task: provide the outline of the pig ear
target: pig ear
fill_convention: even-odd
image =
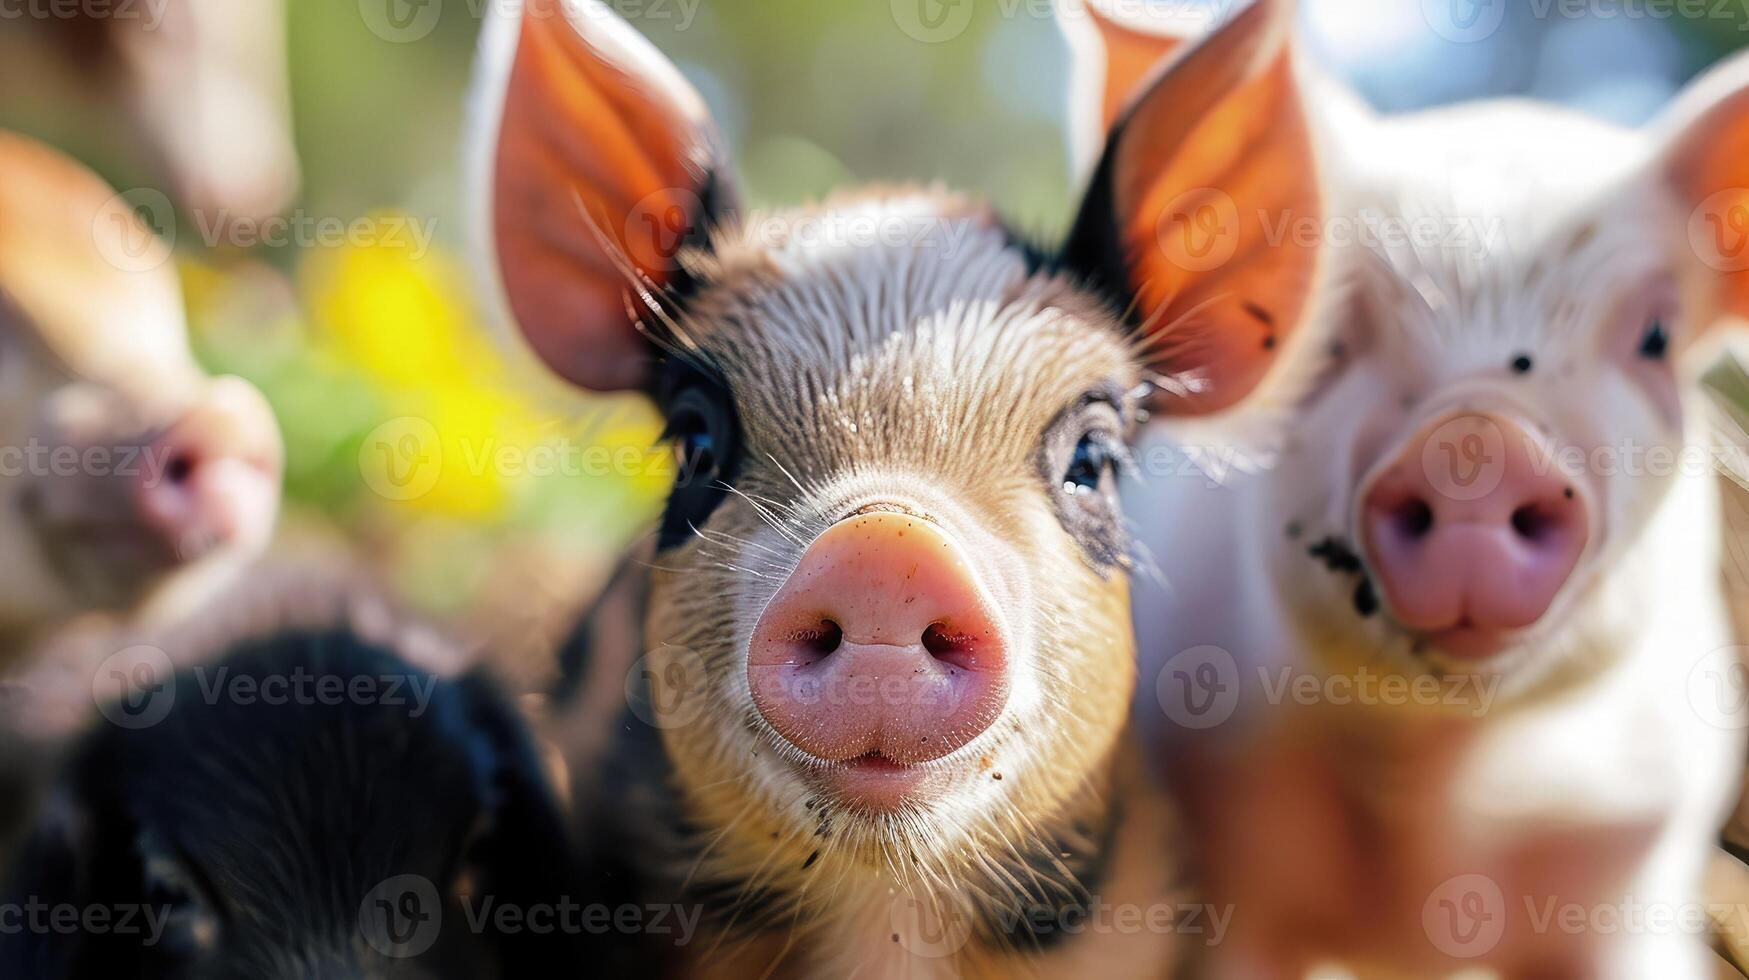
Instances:
[[[1108,0],[1056,0],[1054,13],[1072,54],[1069,118],[1072,164],[1077,174],[1084,174],[1096,161],[1105,137],[1123,108],[1171,54],[1202,33],[1214,22],[1211,9],[1175,5],[1171,11],[1146,20],[1118,18],[1104,8]]]
[[[1749,319],[1749,53],[1731,59],[1690,85],[1660,123],[1662,134],[1658,174],[1673,193],[1686,229],[1687,242],[1717,284],[1713,308],[1702,313],[1703,322],[1726,317]]]
[[[1290,43],[1292,0],[1257,0],[1170,63],[1117,118],[1063,253],[1064,264],[1115,295],[1147,329],[1146,346],[1152,368],[1181,382],[1159,408],[1177,414],[1206,415],[1234,406],[1261,385],[1309,312],[1318,275],[1323,204],[1312,141]]]
[[[683,275],[677,254],[702,239],[714,214],[730,205],[728,174],[719,139],[697,92],[652,45],[598,0],[527,0],[519,4],[492,4],[484,33],[469,145],[475,231],[488,286],[541,360],[561,377],[598,391],[636,388],[645,384],[652,356],[639,327]]]

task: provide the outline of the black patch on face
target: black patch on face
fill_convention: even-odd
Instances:
[[[1379,610],[1380,604],[1370,578],[1363,577],[1356,587],[1353,598],[1354,606],[1358,614],[1364,618],[1374,616]]]
[[[1332,535],[1308,547],[1308,555],[1324,563],[1330,571],[1342,573],[1359,573],[1362,569],[1362,564],[1358,556],[1346,542]]]
[[[668,423],[663,436],[674,446],[676,454],[676,477],[663,512],[657,538],[657,550],[666,550],[689,540],[724,500],[741,467],[743,449],[734,398],[726,382],[715,371],[690,359],[671,357],[664,362],[657,381],[656,400]]]
[[[1534,364],[1533,358],[1528,354],[1519,354],[1512,361],[1510,365],[1512,371],[1516,374],[1523,375],[1528,374],[1533,370]]]
[[[1044,263],[1048,269],[1075,273],[1086,287],[1105,298],[1114,311],[1128,311],[1134,304],[1134,292],[1129,280],[1128,264],[1114,203],[1114,154],[1109,150],[1118,144],[1127,123],[1121,119],[1111,130],[1106,143],[1107,149],[1092,177],[1076,218],[1062,247]]]
[[[1128,564],[1130,541],[1117,498],[1116,485],[1120,468],[1126,464],[1124,399],[1116,388],[1091,391],[1047,425],[1038,450],[1038,468],[1060,522],[1101,575]]]

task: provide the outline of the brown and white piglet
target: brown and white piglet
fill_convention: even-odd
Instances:
[[[1146,693],[1137,710],[1179,775],[1212,902],[1235,905],[1234,930],[1213,968],[1219,976],[1298,977],[1325,963],[1365,976],[1709,976],[1702,870],[1742,765],[1741,706],[1720,695],[1738,657],[1719,589],[1720,512],[1698,370],[1703,335],[1747,314],[1743,243],[1727,234],[1749,204],[1749,61],[1736,60],[1693,85],[1655,127],[1633,132],[1533,102],[1484,103],[1381,119],[1333,82],[1305,73],[1282,78],[1283,91],[1309,107],[1310,141],[1261,126],[1227,149],[1285,160],[1319,186],[1325,213],[1248,207],[1245,179],[1217,179],[1166,221],[1204,249],[1246,258],[1245,232],[1268,228],[1257,252],[1318,252],[1303,358],[1273,420],[1280,434],[1263,473],[1233,472],[1223,487],[1172,460],[1211,454],[1205,435],[1226,423],[1264,431],[1240,409],[1150,437],[1142,466],[1172,467],[1126,498],[1165,580],[1136,603]],[[1151,111],[1138,101],[1114,125],[1132,125]]]
[[[706,907],[705,935],[674,954],[681,974],[727,976],[1160,974],[1221,923],[1182,905],[1170,818],[1145,777],[1131,770],[1126,718],[1134,680],[1128,598],[1131,544],[1116,502],[1115,474],[1151,368],[1207,370],[1198,391],[1153,399],[1159,412],[1240,400],[1266,376],[1272,352],[1289,346],[1310,271],[1273,252],[1271,270],[1236,263],[1216,276],[1171,278],[1153,233],[1163,204],[1216,169],[1248,166],[1224,154],[1188,160],[1169,182],[1151,176],[1189,127],[1260,113],[1290,125],[1295,111],[1276,97],[1285,28],[1274,5],[1259,6],[1200,47],[1144,97],[1175,121],[1120,133],[1107,151],[1118,176],[1088,196],[1069,242],[1049,251],[1026,245],[986,207],[939,189],[892,187],[847,192],[812,207],[741,215],[729,163],[698,97],[669,62],[599,2],[534,2],[488,20],[472,149],[488,286],[547,367],[586,389],[645,391],[664,412],[679,471],[655,537],[579,640],[573,669],[608,687],[609,699],[576,695],[585,712],[633,694],[604,777],[592,755],[573,764],[577,796],[597,800],[590,841],[614,866],[603,878]],[[1266,167],[1255,172],[1259,195],[1302,194],[1309,186]],[[1285,288],[1242,307],[1229,299],[1264,271]],[[1210,314],[1198,334],[1160,332],[1195,307]],[[644,653],[634,671],[593,668],[627,649]],[[1140,290],[1158,315],[1129,319]]]
[[[0,331],[0,672],[22,667],[21,660],[76,615],[92,611],[173,618],[238,563],[264,548],[277,513],[282,451],[277,425],[261,394],[242,379],[207,377],[189,350],[179,283],[167,248],[101,179],[55,151],[21,136],[0,135]]]

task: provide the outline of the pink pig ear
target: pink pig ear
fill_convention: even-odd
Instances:
[[[1152,334],[1146,341],[1153,368],[1186,381],[1186,393],[1163,401],[1160,411],[1185,415],[1208,415],[1236,406],[1263,385],[1281,353],[1303,334],[1297,328],[1310,314],[1319,277],[1322,236],[1301,233],[1320,226],[1325,204],[1291,41],[1293,0],[1257,0],[1150,76],[1140,95],[1119,112],[1063,253],[1063,262],[1130,305]]]
[[[1124,107],[1142,92],[1142,83],[1163,67],[1167,57],[1210,29],[1216,21],[1212,10],[1177,3],[1146,20],[1117,18],[1105,8],[1109,0],[1055,0],[1055,16],[1071,50],[1072,74],[1069,111],[1071,148],[1075,169],[1081,173],[1093,165],[1109,130]]]
[[[1728,60],[1689,86],[1660,123],[1662,150],[1658,162],[1660,176],[1674,194],[1682,218],[1686,221],[1686,241],[1716,283],[1715,307],[1702,315],[1708,320],[1730,317],[1749,320],[1749,53]]]
[[[468,138],[478,236],[489,287],[496,286],[516,326],[548,368],[578,385],[601,391],[643,387],[652,362],[650,345],[637,328],[646,306],[644,294],[675,285],[681,273],[677,253],[698,242],[715,212],[729,204],[730,180],[722,146],[699,95],[652,45],[599,0],[527,0],[514,4],[490,4],[476,86],[474,123]]]

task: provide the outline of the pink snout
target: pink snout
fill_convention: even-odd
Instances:
[[[1403,626],[1432,635],[1448,653],[1485,656],[1497,649],[1503,634],[1535,624],[1548,610],[1577,565],[1588,539],[1589,525],[1584,498],[1529,427],[1498,415],[1460,414],[1436,421],[1410,440],[1399,457],[1376,475],[1362,497],[1362,547],[1391,613]]]
[[[748,675],[755,707],[783,739],[818,760],[890,767],[935,760],[961,747],[987,729],[1000,714],[1008,695],[1007,652],[1002,629],[965,553],[932,522],[903,514],[876,512],[844,519],[819,536],[760,617],[750,641]]]
[[[181,560],[192,560],[217,547],[233,544],[257,549],[266,543],[277,515],[283,450],[277,424],[269,406],[255,388],[237,378],[215,379],[201,400],[148,447],[133,491],[141,525]]]

